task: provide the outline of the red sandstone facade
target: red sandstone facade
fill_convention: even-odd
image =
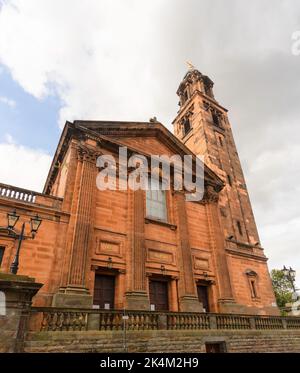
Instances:
[[[180,98],[180,109],[173,123],[175,136],[156,120],[148,123],[93,121],[76,121],[66,124],[56,151],[43,193],[35,193],[0,184],[0,226],[6,226],[6,214],[15,208],[20,217],[20,223],[38,213],[43,221],[35,240],[25,240],[22,244],[19,273],[33,277],[44,285],[35,298],[34,304],[61,307],[98,307],[103,308],[184,311],[200,311],[263,314],[278,314],[265,256],[261,247],[241,166],[239,160],[226,110],[214,100],[211,80],[196,70],[191,70],[186,74],[177,92]],[[117,158],[119,146],[128,146],[129,154],[157,155],[190,154],[203,154],[205,158],[205,194],[201,202],[186,202],[184,193],[172,190],[166,192],[166,219],[157,219],[147,214],[146,192],[142,191],[99,191],[96,186],[97,169],[96,160],[100,154],[109,154]],[[15,254],[16,243],[3,228],[0,232],[0,247],[2,254],[1,271],[7,272]]]

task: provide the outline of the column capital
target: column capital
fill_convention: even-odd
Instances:
[[[85,161],[86,162],[90,162],[95,164],[96,166],[96,161],[98,157],[99,156],[103,154],[99,149],[83,144],[77,144],[76,148],[77,152],[77,159],[81,162]]]
[[[202,201],[201,202],[205,204],[208,203],[217,203],[219,200],[219,192],[215,187],[211,185],[207,185],[205,189],[205,190]]]

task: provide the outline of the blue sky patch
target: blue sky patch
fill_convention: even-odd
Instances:
[[[12,79],[10,72],[4,66],[0,65],[0,142],[5,142],[5,134],[10,134],[15,142],[23,145],[29,147],[43,150],[49,154],[53,154],[56,148],[61,131],[58,125],[58,113],[61,106],[61,100],[55,95],[48,96],[44,99],[40,100],[24,91],[22,87]]]

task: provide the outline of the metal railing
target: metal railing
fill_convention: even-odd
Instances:
[[[164,329],[169,330],[199,330],[203,329],[236,330],[249,330],[300,329],[300,317],[291,317],[267,316],[205,313],[173,312],[133,311],[129,310],[125,310],[126,318],[123,318],[124,314],[124,310],[106,310],[63,308],[41,307],[33,307],[31,310],[30,320],[31,330],[50,331],[77,331],[96,330],[107,331],[122,330],[126,321],[126,329],[135,331]]]

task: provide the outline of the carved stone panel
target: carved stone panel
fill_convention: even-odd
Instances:
[[[120,249],[120,243],[114,242],[104,241],[100,241],[98,245],[96,247],[96,254],[105,254],[121,256]]]
[[[174,259],[174,254],[169,252],[162,251],[154,249],[148,249],[147,254],[148,254],[147,257],[148,261],[151,261],[160,263],[173,264],[175,260]]]
[[[116,257],[123,257],[124,253],[124,245],[126,236],[122,234],[118,234],[113,232],[101,231],[97,229],[96,228],[95,246],[94,244],[95,250],[96,251],[94,251],[96,255],[100,255]]]

